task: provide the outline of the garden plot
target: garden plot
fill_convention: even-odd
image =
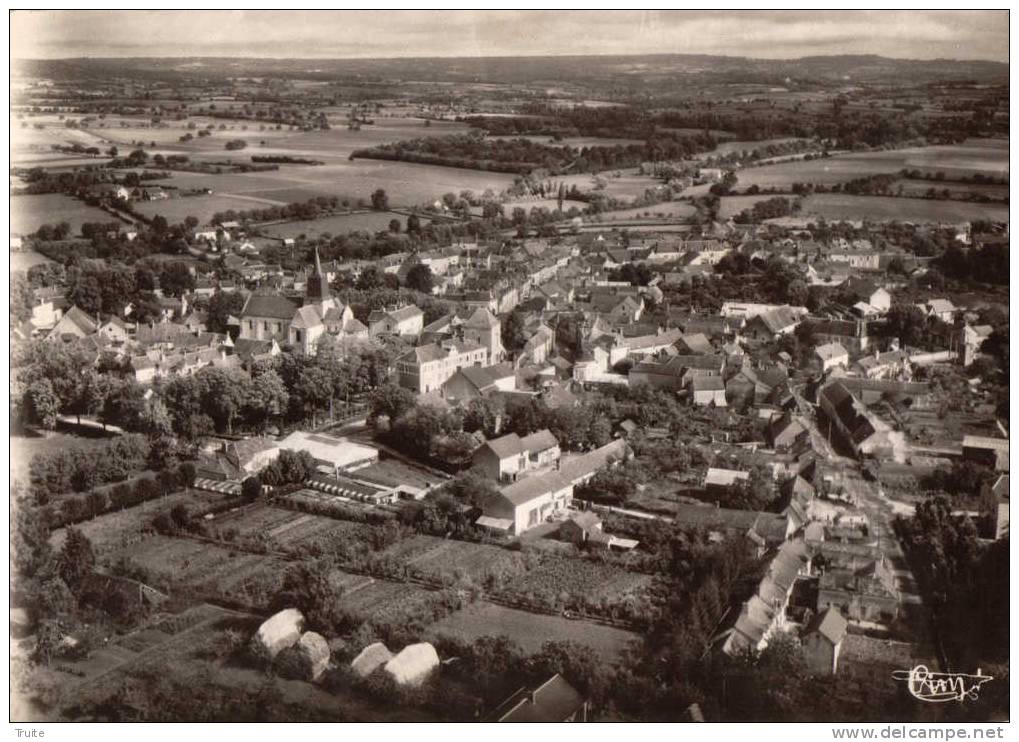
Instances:
[[[408,616],[421,615],[423,608],[433,600],[436,594],[434,591],[408,584],[397,582],[376,581],[365,587],[342,594],[339,600],[340,607],[365,619],[386,622]]]
[[[119,552],[128,562],[144,570],[156,584],[176,584],[211,593],[220,597],[248,602],[261,600],[275,592],[274,587],[282,577],[287,565],[285,561],[274,556],[242,553],[214,544],[186,539],[154,535]]]
[[[647,575],[635,574],[617,567],[577,558],[559,556],[544,552],[526,554],[526,566],[524,571],[501,585],[501,592],[523,595],[533,595],[554,601],[566,596],[585,599],[589,602],[617,602],[640,597],[652,583],[653,578]]]
[[[223,496],[196,490],[185,492],[178,492],[121,510],[100,515],[75,525],[91,542],[96,553],[102,554],[121,548],[137,541],[156,515],[168,511],[177,505],[182,505],[192,512],[204,509],[221,500]],[[56,549],[62,546],[65,535],[65,528],[52,531],[50,538],[51,546]]]
[[[403,563],[415,570],[435,579],[467,577],[480,580],[489,575],[513,575],[523,570],[523,561],[520,555],[498,546],[466,542],[423,535],[415,535],[387,548],[382,554]]]
[[[256,505],[232,513],[215,521],[220,532],[235,531],[238,538],[263,538],[274,548],[286,550],[318,544],[322,545],[331,540],[348,536],[352,537],[370,526],[264,505]]]

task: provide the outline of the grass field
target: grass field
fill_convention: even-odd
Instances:
[[[218,196],[246,197],[251,203],[234,208],[258,208],[259,204],[284,203],[303,201],[319,196],[336,196],[356,206],[359,200],[368,202],[373,191],[381,187],[386,191],[393,206],[414,206],[432,202],[448,192],[474,191],[480,194],[489,188],[497,194],[513,183],[513,175],[409,163],[362,159],[351,161],[344,159],[332,161],[320,166],[281,165],[279,170],[253,173],[225,173],[221,174],[175,173],[171,179],[153,183],[187,188],[209,188]],[[153,208],[172,208],[173,200],[153,202]],[[322,153],[286,151],[280,153],[310,157]]]
[[[746,209],[750,209],[757,203],[773,197],[766,195],[759,195],[755,196],[728,196],[720,198],[719,214],[719,218],[724,221],[737,215]]]
[[[269,203],[265,201],[244,196],[234,196],[216,193],[212,195],[176,198],[159,201],[138,202],[134,205],[138,212],[146,216],[163,215],[171,225],[181,223],[190,215],[198,219],[200,225],[208,224],[215,213],[231,210],[240,211],[265,208],[280,203]]]
[[[26,271],[36,265],[54,262],[33,250],[23,250],[21,251],[12,251],[10,254],[10,269],[12,272],[19,271]]]
[[[472,642],[481,637],[505,635],[515,641],[526,651],[531,653],[539,651],[546,641],[574,641],[588,646],[608,658],[618,659],[627,648],[641,639],[638,635],[624,630],[585,621],[577,621],[556,616],[535,614],[485,602],[481,602],[456,612],[434,624],[429,633],[434,637],[445,635],[467,642]]]
[[[639,174],[636,168],[606,171],[598,176],[604,181],[605,185],[601,192],[608,196],[614,197],[622,200],[632,200],[643,195],[646,190],[661,187],[661,182],[650,176]],[[564,182],[568,189],[575,185],[582,191],[588,191],[595,190],[596,184],[595,176],[590,174],[579,174],[559,177],[555,180]]]
[[[103,434],[101,430],[79,435],[58,430],[47,432],[43,435],[27,434],[12,434],[10,438],[10,467],[12,478],[27,477],[30,462],[36,454],[48,454],[61,450],[72,450],[76,449],[91,450],[105,447],[112,439],[112,435]]]
[[[984,219],[1007,222],[1009,218],[1008,205],[891,197],[865,196],[849,196],[841,194],[817,194],[804,199],[799,218],[855,221],[870,220],[875,221],[954,222]]]
[[[651,219],[662,218],[687,218],[695,214],[696,210],[691,204],[683,202],[666,202],[651,206],[603,212],[590,220],[594,222],[607,222],[647,218]]]
[[[947,189],[953,198],[964,198],[971,194],[976,194],[998,199],[1009,197],[1009,185],[944,182],[921,180],[901,179],[894,184],[893,189],[902,186],[904,194],[922,196],[932,188],[939,192]]]
[[[844,154],[822,159],[781,163],[743,170],[738,172],[738,187],[742,189],[755,184],[763,188],[787,188],[796,182],[822,183],[827,185],[881,173],[896,173],[905,168],[934,172],[942,171],[949,177],[960,177],[980,173],[996,176],[1008,176],[1008,140],[973,140],[961,144]]]
[[[81,224],[88,222],[116,222],[116,218],[103,210],[90,206],[69,196],[58,194],[43,194],[14,196],[10,198],[10,213],[11,219],[10,230],[12,234],[29,234],[35,232],[44,224],[56,224],[64,221],[71,225],[72,235],[79,235]]]
[[[405,463],[400,460],[392,458],[385,458],[370,466],[358,469],[350,473],[351,478],[379,484],[389,487],[407,485],[418,488],[425,488],[445,480],[428,471]]]
[[[387,230],[391,220],[395,219],[401,224],[401,232],[406,230],[407,217],[390,212],[364,212],[355,214],[331,216],[319,219],[288,222],[265,227],[262,231],[266,234],[280,238],[295,238],[301,235],[312,237],[328,233],[334,235],[358,231],[373,233]],[[428,219],[421,219],[422,224],[428,224]]]
[[[558,201],[554,198],[527,198],[508,201],[503,204],[504,212],[507,216],[511,216],[513,209],[519,207],[530,213],[531,209],[536,208],[544,208],[554,212],[558,207]],[[564,200],[562,210],[565,212],[574,207],[581,211],[587,206],[586,202],[566,199]],[[479,216],[481,212],[481,207],[476,207]]]

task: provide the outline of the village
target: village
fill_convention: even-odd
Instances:
[[[842,57],[749,60],[681,55],[496,59],[249,59],[27,60],[17,70],[11,176],[12,718],[29,721],[606,722],[971,722],[1008,715],[1009,379],[1008,67],[1003,62]],[[999,679],[965,704],[924,704],[901,679],[913,667]]]
[[[603,551],[625,565],[648,521],[709,539],[745,543],[761,566],[761,579],[722,612],[710,633],[710,649],[732,657],[765,650],[774,637],[794,637],[811,672],[831,674],[858,655],[891,650],[910,657],[927,638],[914,634],[922,614],[920,589],[895,531],[895,518],[915,504],[917,485],[939,468],[980,467],[984,491],[957,510],[971,512],[987,541],[1008,533],[1008,429],[975,380],[963,384],[975,414],[959,414],[939,382],[942,374],[968,376],[995,332],[984,316],[932,292],[905,306],[893,299],[898,289],[930,268],[913,260],[912,279],[880,268],[909,257],[893,249],[875,250],[867,240],[819,242],[805,229],[776,239],[764,231],[716,223],[706,239],[624,233],[520,241],[509,248],[470,242],[373,263],[323,262],[313,247],[313,262],[300,272],[243,270],[258,257],[240,259],[241,282],[221,286],[216,271],[193,276],[195,289],[178,297],[162,296],[159,319],[134,324],[130,312],[93,318],[47,289],[36,289],[31,317],[14,337],[84,350],[93,364],[119,365],[148,401],[172,392],[174,381],[218,371],[255,374],[285,353],[307,359],[353,356],[378,342],[401,348],[379,373],[385,388],[333,403],[325,425],[271,435],[204,437],[188,487],[223,497],[224,505],[250,499],[248,483],[259,480],[253,504],[209,509],[202,524],[229,523],[247,508],[289,508],[353,521],[404,513],[457,487],[457,526],[445,538],[582,556]],[[724,299],[716,312],[674,305],[675,291],[740,258],[800,275],[814,307]],[[359,319],[340,291],[373,270],[403,278],[422,265],[434,276],[433,294],[457,310],[432,319],[411,302],[381,306]],[[329,646],[318,633],[300,633],[305,617],[293,606],[264,623],[258,634],[270,656],[294,646],[319,677],[329,663]],[[400,683],[417,681],[440,664],[434,647],[426,641],[393,656],[381,643],[363,647],[350,666],[365,677],[382,665]],[[696,455],[697,464],[670,475],[645,463],[648,450],[667,441]],[[905,314],[938,328],[934,346],[912,347],[887,330]],[[648,425],[649,409],[623,402],[649,396],[675,414],[708,422],[706,439],[671,419]],[[202,303],[227,290],[243,297],[221,332],[210,331]],[[619,609],[587,615],[585,602],[554,600],[529,608],[598,622],[623,614]],[[281,486],[271,482],[283,455],[306,457],[307,469]],[[640,466],[645,470],[619,496],[613,472]],[[978,249],[985,236],[960,227],[954,235],[964,250]],[[487,291],[457,292],[478,274],[499,276]],[[215,237],[221,245],[245,241],[243,230],[224,224]],[[618,402],[593,420],[572,414],[608,399]],[[441,419],[439,430],[411,426],[410,416],[425,414]],[[625,281],[625,268],[641,268],[647,280]],[[525,263],[526,276],[501,269]],[[432,440],[407,440],[409,429]],[[567,694],[583,698],[559,676]]]

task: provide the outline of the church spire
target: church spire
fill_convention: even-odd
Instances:
[[[315,262],[314,273],[307,278],[306,287],[306,296],[305,303],[316,303],[326,301],[330,296],[330,292],[327,280],[322,270],[320,258],[317,245],[314,250]]]

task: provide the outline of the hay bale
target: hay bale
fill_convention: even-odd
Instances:
[[[354,673],[363,678],[367,677],[373,673],[377,668],[386,664],[393,658],[392,654],[384,644],[380,642],[376,642],[367,646],[355,657],[350,666]]]
[[[387,663],[384,668],[385,672],[399,685],[406,686],[413,686],[420,685],[440,664],[436,649],[429,643],[425,642],[407,646]]]
[[[324,637],[314,632],[306,632],[301,637],[296,648],[305,666],[306,678],[313,681],[317,681],[329,666],[330,652],[329,646]]]
[[[282,650],[295,645],[301,637],[304,620],[302,613],[297,608],[290,608],[279,612],[264,622],[259,628],[252,639],[252,650],[258,656],[268,661],[273,661]]]

